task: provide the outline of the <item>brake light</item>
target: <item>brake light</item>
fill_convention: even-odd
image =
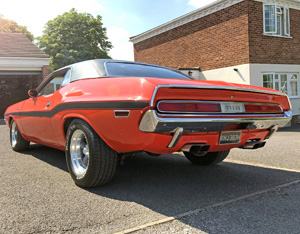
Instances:
[[[278,105],[272,105],[254,104],[245,104],[245,109],[246,113],[282,113],[282,110],[280,106]]]
[[[252,114],[257,113],[255,114],[272,113],[282,113],[283,111],[280,105],[274,104],[257,103],[227,102],[216,102],[194,101],[160,101],[157,106],[157,107],[160,112],[171,113],[218,113],[231,114],[236,113]],[[240,107],[240,109],[237,109],[238,104]],[[232,111],[227,111],[227,109],[234,110]],[[237,111],[241,109],[243,111]]]
[[[196,103],[190,102],[160,102],[158,105],[158,110],[162,112],[176,112],[195,113],[202,113],[207,112],[205,113],[217,112],[215,113],[221,112],[221,108],[219,103],[212,103],[200,102]]]

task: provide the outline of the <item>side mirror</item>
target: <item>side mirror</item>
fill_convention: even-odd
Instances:
[[[31,89],[28,91],[28,95],[33,98],[37,97],[38,95],[38,91],[35,89]]]

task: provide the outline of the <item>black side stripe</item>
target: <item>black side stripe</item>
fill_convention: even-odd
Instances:
[[[20,116],[44,117],[52,117],[58,113],[65,110],[78,109],[82,109],[86,110],[93,109],[142,109],[148,106],[149,106],[149,102],[141,101],[140,102],[136,101],[132,101],[130,102],[94,102],[86,103],[88,102],[76,103],[64,103],[57,106],[53,109],[50,111],[42,111],[20,112],[16,112],[5,114],[4,117],[11,115]]]

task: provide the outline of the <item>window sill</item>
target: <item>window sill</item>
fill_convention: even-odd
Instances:
[[[276,35],[268,34],[264,33],[263,35],[265,36],[276,37],[283,38],[287,38],[291,39],[294,38],[290,36],[286,36]]]
[[[300,97],[299,96],[297,97],[293,96],[295,97],[290,97],[289,95],[289,99],[299,99]]]

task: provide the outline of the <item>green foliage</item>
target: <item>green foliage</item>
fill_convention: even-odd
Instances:
[[[85,13],[78,13],[73,7],[70,11],[58,16],[52,20],[48,21],[45,26],[45,29],[42,36],[37,38],[38,42],[37,43],[40,48],[51,57],[50,66],[54,70],[73,63],[96,58],[109,58],[108,51],[112,48],[112,44],[108,40],[106,33],[106,28],[102,26],[102,18],[98,14],[95,19],[91,14]]]
[[[14,21],[6,19],[3,18],[1,14],[0,15],[0,32],[18,33],[22,33],[24,35],[33,42],[34,38],[33,34],[28,31],[26,26],[21,26],[19,25]]]

